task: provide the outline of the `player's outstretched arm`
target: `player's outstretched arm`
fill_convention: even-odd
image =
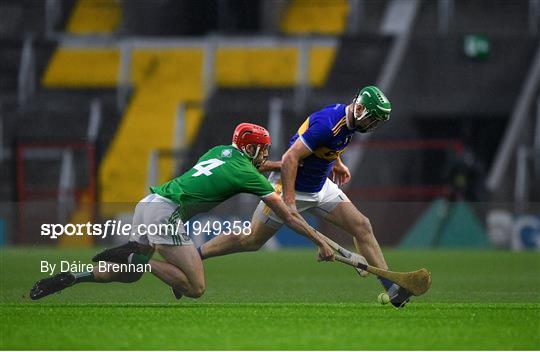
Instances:
[[[294,143],[285,153],[282,158],[281,177],[283,188],[283,201],[290,207],[296,208],[295,205],[295,182],[297,174],[297,169],[301,160],[309,156],[312,152],[299,138]]]
[[[323,260],[333,260],[333,251],[322,237],[318,233],[315,229],[313,229],[295,209],[291,209],[286,205],[278,194],[275,192],[261,199],[269,206],[279,218],[283,220],[285,224],[298,233],[302,234],[309,239],[319,247],[319,257]]]
[[[281,169],[281,161],[267,161],[257,169],[261,173],[269,172],[274,171],[280,171]]]

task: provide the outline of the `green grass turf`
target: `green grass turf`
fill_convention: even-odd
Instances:
[[[540,345],[540,255],[536,253],[515,253],[491,251],[411,251],[385,250],[386,259],[395,270],[406,271],[425,266],[432,271],[433,283],[431,290],[401,310],[376,304],[376,296],[382,289],[373,277],[362,279],[349,267],[336,263],[316,263],[314,250],[290,250],[244,254],[212,259],[205,262],[208,288],[205,296],[199,300],[187,299],[176,301],[167,287],[149,273],[135,284],[82,284],[36,302],[30,301],[26,295],[33,282],[43,276],[39,272],[39,260],[53,261],[87,259],[96,250],[68,250],[33,248],[1,250],[0,349],[538,349]]]

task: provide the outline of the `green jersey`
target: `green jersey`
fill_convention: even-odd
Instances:
[[[171,200],[180,205],[180,212],[183,220],[187,220],[198,213],[207,211],[218,204],[239,193],[250,193],[260,197],[266,196],[274,192],[274,188],[270,183],[255,167],[247,156],[231,145],[220,145],[212,148],[199,159],[194,167],[182,175],[162,185],[151,187],[150,191]]]

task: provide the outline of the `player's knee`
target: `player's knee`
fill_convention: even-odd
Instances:
[[[202,297],[206,289],[204,281],[203,283],[200,283],[192,285],[186,295],[187,296],[191,298],[198,298]]]
[[[197,287],[193,290],[192,294],[192,298],[198,298],[202,297],[205,292],[205,287],[203,286],[199,287]]]
[[[372,229],[370,221],[366,216],[362,215],[355,217],[353,226],[355,229],[355,233],[357,236],[359,240],[365,239],[366,237],[371,236],[372,233]]]

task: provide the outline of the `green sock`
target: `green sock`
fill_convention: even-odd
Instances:
[[[73,283],[90,282],[95,282],[95,280],[94,275],[92,271],[88,271],[90,272],[73,273],[73,274],[75,278],[75,282]]]
[[[151,257],[136,253],[133,253],[129,256],[128,260],[130,264],[143,264],[143,265],[148,263]]]

